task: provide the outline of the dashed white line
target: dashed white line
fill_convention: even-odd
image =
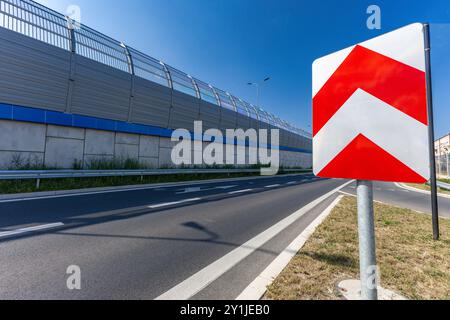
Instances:
[[[264,187],[266,188],[274,188],[282,186],[279,184],[273,184],[275,185],[270,185]]]
[[[292,182],[288,182],[287,185],[292,185],[297,183],[297,181],[290,181]]]
[[[155,205],[148,206],[148,208],[153,209],[169,206],[191,202],[193,202],[201,200],[201,198],[191,198],[193,199],[188,199],[179,201],[163,203]]]
[[[182,191],[175,193],[179,195],[180,194],[192,193],[199,192],[202,190],[201,187],[194,187],[190,188],[187,188]]]
[[[227,194],[234,195],[232,194],[237,194],[249,192],[253,191],[253,189],[244,189],[246,190],[241,190],[230,192]]]
[[[60,222],[56,223],[49,224],[31,227],[23,228],[9,231],[1,232],[0,233],[0,238],[2,238],[24,234],[39,231],[60,227],[64,225],[64,223]]]

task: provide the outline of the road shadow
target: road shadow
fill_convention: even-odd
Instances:
[[[290,188],[301,185],[310,184],[318,181],[305,181],[294,185],[282,185],[276,188],[269,189],[262,187],[258,188],[246,193],[228,194],[229,193],[205,195],[202,199],[198,201],[176,204],[164,207],[151,209],[147,206],[143,206],[113,210],[92,212],[67,214],[57,218],[58,222],[64,223],[64,225],[56,230],[66,230],[104,223],[121,221],[135,218],[146,215],[159,214],[169,211],[197,205],[212,203],[230,199],[236,199],[254,194],[266,193],[286,188]],[[50,232],[48,231],[28,233],[0,239],[0,243],[20,238],[30,237]],[[51,217],[46,219],[38,219],[34,218],[32,223],[39,224],[55,223],[55,218]],[[22,225],[26,223],[30,223],[30,221],[18,221],[14,224],[10,224],[6,226],[2,226],[2,231],[9,231],[15,225]],[[172,198],[167,200],[177,201],[177,199]],[[182,201],[185,198],[179,197]],[[323,179],[324,181],[329,179]]]
[[[352,267],[356,267],[358,262],[354,259],[348,256],[339,254],[327,254],[318,252],[304,251],[303,251],[299,253],[299,255],[304,256],[306,256],[317,261],[324,262],[331,265],[337,266]]]

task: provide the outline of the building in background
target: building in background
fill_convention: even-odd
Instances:
[[[436,167],[436,171],[438,176],[444,178],[450,178],[450,134],[447,135],[435,141],[435,145]]]
[[[435,154],[436,156],[440,156],[449,155],[450,153],[450,133],[445,136],[435,141]]]

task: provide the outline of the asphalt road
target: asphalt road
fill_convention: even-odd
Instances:
[[[314,200],[344,184],[342,180],[322,180],[309,175],[295,175],[198,184],[194,186],[180,186],[141,190],[48,198],[23,201],[0,201],[0,299],[155,299],[181,283],[190,288],[189,278],[206,268],[213,278],[187,296],[193,299],[234,299],[312,221],[332,202],[337,195],[332,196],[271,238],[257,246],[249,246],[250,240],[258,238],[280,222]],[[65,271],[71,265],[79,266],[81,271],[81,290],[68,290],[66,283],[68,276]],[[227,261],[231,267],[225,270],[223,264],[213,263],[234,252],[246,254],[236,261]]]
[[[431,213],[431,195],[398,187],[396,184],[392,183],[374,182],[374,199],[385,203],[426,213]],[[439,211],[439,216],[450,218],[450,198],[438,197]],[[354,195],[356,194],[356,182],[341,190]]]

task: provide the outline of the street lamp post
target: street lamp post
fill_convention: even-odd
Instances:
[[[261,85],[270,80],[272,79],[269,77],[268,77],[263,80],[259,82],[249,82],[248,85],[252,86],[256,86],[257,92],[257,107],[260,107],[260,89]]]

